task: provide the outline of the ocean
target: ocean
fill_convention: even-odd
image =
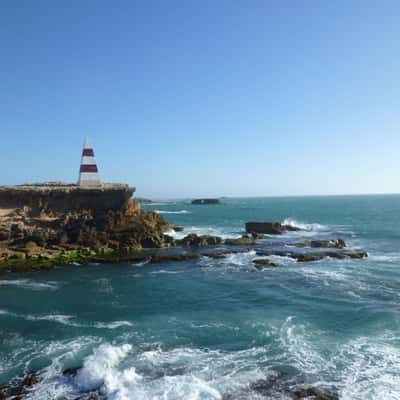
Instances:
[[[289,385],[304,384],[335,390],[342,400],[400,399],[400,195],[371,195],[364,196],[289,197],[275,198],[225,198],[222,205],[192,205],[186,200],[148,205],[146,209],[161,212],[168,221],[185,228],[177,237],[192,233],[237,237],[243,233],[245,221],[280,221],[300,227],[301,231],[266,240],[283,246],[287,243],[315,238],[343,238],[350,248],[367,250],[369,257],[363,260],[327,259],[315,262],[301,263],[286,257],[270,257],[281,267],[257,271],[251,261],[257,257],[254,250],[220,259],[207,258],[175,263],[71,266],[42,272],[0,274],[0,383],[6,383],[28,370],[39,371],[41,380],[29,395],[29,399],[75,399],[83,393],[98,389],[109,400],[146,399],[286,399],[284,392],[259,392],[255,383],[277,376]],[[62,374],[67,368],[80,368],[76,375]]]

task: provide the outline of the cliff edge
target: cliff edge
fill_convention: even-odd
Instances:
[[[164,234],[171,227],[160,214],[142,211],[139,203],[131,198],[135,189],[127,185],[117,184],[106,184],[93,188],[84,188],[74,185],[61,184],[55,185],[38,185],[8,186],[0,187],[0,267],[12,269],[41,267],[46,265],[63,264],[82,259],[83,255],[106,255],[110,259],[137,252],[145,248],[153,248],[168,247],[174,240]]]

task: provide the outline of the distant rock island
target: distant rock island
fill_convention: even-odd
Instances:
[[[136,200],[141,204],[153,204],[154,202],[153,200],[146,198],[140,197],[136,197]]]
[[[191,204],[195,205],[199,205],[216,204],[221,204],[221,203],[220,199],[216,198],[203,198],[201,199],[196,199],[192,200]]]

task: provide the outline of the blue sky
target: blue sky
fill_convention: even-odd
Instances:
[[[136,186],[138,195],[165,198],[201,196],[235,196],[375,193],[400,192],[400,3],[396,1],[237,1],[233,0],[205,1],[21,1],[3,0],[0,5],[0,108],[0,185],[47,180],[76,181],[84,136],[92,138],[102,180],[129,183]]]

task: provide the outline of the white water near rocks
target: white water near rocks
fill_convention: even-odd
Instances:
[[[203,258],[180,263],[101,265],[96,266],[63,268],[41,273],[3,275],[0,279],[0,381],[6,383],[26,370],[39,370],[42,379],[27,397],[34,400],[74,399],[90,390],[96,390],[110,400],[147,399],[173,400],[184,399],[223,399],[230,395],[235,399],[287,399],[279,390],[269,396],[251,389],[251,384],[275,375],[292,384],[307,384],[337,390],[340,400],[400,400],[400,249],[400,196],[227,200],[220,206],[192,206],[186,202],[164,205],[166,211],[191,211],[167,215],[172,223],[186,228],[183,234],[193,231],[210,234],[241,235],[246,220],[277,220],[300,227],[303,231],[290,233],[282,237],[260,241],[259,246],[269,245],[271,241],[286,243],[311,238],[343,238],[353,248],[364,248],[370,254],[367,260],[342,260],[328,259],[310,263],[299,263],[288,257],[273,256],[268,257],[282,267],[257,271],[251,262],[258,257],[255,250],[230,255],[223,259]],[[62,374],[66,368],[80,368],[76,374]]]

